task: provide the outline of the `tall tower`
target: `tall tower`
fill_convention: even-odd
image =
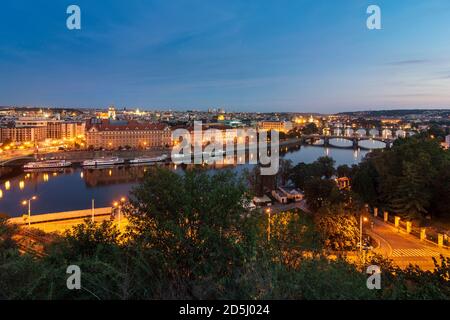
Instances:
[[[114,106],[110,106],[108,109],[108,118],[111,119],[115,120],[116,118],[116,112]]]

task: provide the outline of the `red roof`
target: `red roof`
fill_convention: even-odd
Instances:
[[[125,121],[112,121],[112,122],[108,119],[102,119],[101,122],[88,121],[87,126],[87,131],[93,127],[100,131],[113,131],[118,130],[116,131],[135,130],[163,130],[168,126],[163,123],[141,122],[135,120]]]

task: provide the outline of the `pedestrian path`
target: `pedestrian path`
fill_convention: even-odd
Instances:
[[[437,257],[441,254],[438,252],[424,248],[410,248],[406,249],[393,249],[392,253],[392,257]]]

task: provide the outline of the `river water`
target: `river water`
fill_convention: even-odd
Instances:
[[[70,168],[46,172],[23,172],[20,168],[3,174],[0,179],[0,214],[6,214],[10,216],[22,216],[29,209],[21,204],[25,200],[34,196],[38,198],[31,203],[32,214],[46,213],[75,210],[91,208],[93,198],[97,207],[111,206],[112,202],[128,195],[133,186],[137,184],[148,169],[148,166],[116,166],[108,168],[96,169]],[[301,162],[310,163],[322,156],[330,156],[336,161],[336,165],[346,164],[350,165],[359,163],[364,156],[371,150],[367,149],[358,149],[358,150],[308,145],[302,145],[281,149],[281,157],[292,160],[294,165]],[[365,147],[370,148],[384,147],[375,141],[367,141]],[[238,173],[245,169],[252,165],[240,165],[230,167]],[[183,168],[170,165],[173,170],[183,170]],[[224,166],[214,168],[218,170]]]

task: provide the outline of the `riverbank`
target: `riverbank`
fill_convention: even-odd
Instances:
[[[123,159],[126,161],[139,157],[157,157],[164,154],[169,155],[173,148],[153,148],[146,150],[138,150],[134,149],[124,150],[74,150],[58,151],[34,154],[34,157],[39,160],[43,160],[56,159],[69,161],[75,164],[77,164],[87,160],[106,157],[118,157]],[[280,147],[287,147],[293,145],[301,144],[301,139],[289,139],[280,142]],[[18,160],[4,165],[4,167],[12,167],[21,166],[27,162],[31,161],[31,159],[18,159]],[[248,148],[246,145],[246,151]]]
[[[155,157],[170,153],[170,149],[165,148],[163,149],[139,150],[99,150],[95,151],[91,150],[79,150],[59,152],[51,153],[47,153],[43,155],[38,156],[40,160],[57,159],[65,160],[69,161],[73,163],[80,163],[86,160],[105,157],[117,157],[121,158],[125,160],[130,160],[135,158],[144,156],[149,157]]]

